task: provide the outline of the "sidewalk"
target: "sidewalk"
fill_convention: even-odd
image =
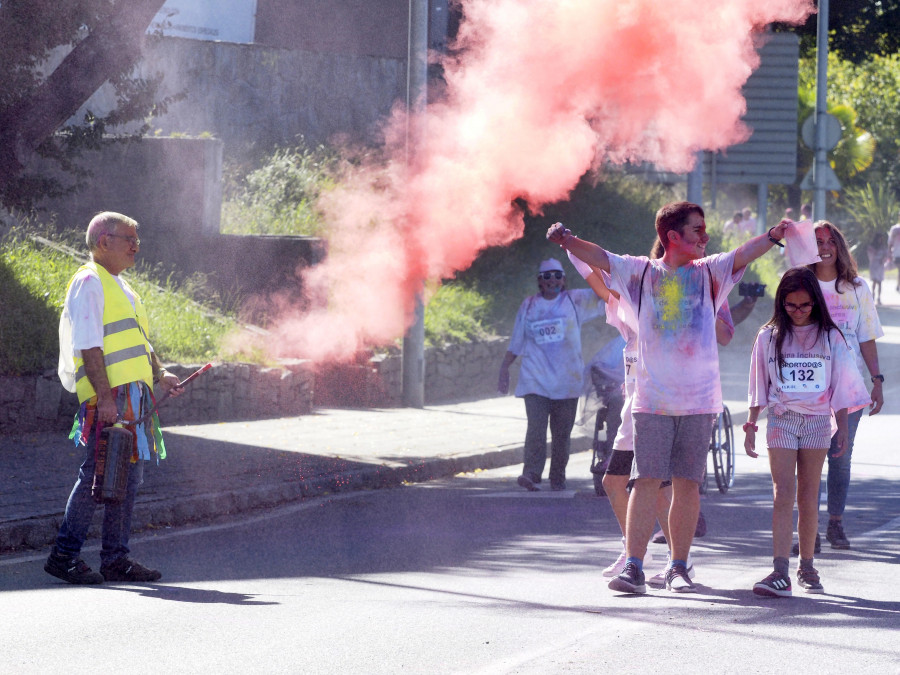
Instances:
[[[169,457],[157,466],[148,463],[134,514],[134,531],[227,517],[332,492],[388,487],[466,472],[521,463],[526,421],[522,400],[509,396],[419,409],[322,409],[301,417],[163,428]],[[25,548],[39,549],[53,544],[82,456],[64,434],[31,434],[22,436],[0,436],[0,555]],[[590,450],[590,439],[576,429],[572,438],[572,453]],[[101,512],[99,508],[90,537],[98,537]]]

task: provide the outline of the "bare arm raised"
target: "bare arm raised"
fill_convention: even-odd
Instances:
[[[769,230],[766,234],[755,237],[749,240],[736,249],[734,260],[733,268],[735,272],[739,271],[771,249],[775,242],[784,238],[786,228],[792,224],[792,221],[788,219],[783,219],[779,224]]]
[[[593,243],[579,239],[572,234],[562,223],[555,223],[548,229],[546,237],[550,242],[559,244],[563,248],[571,252],[581,260],[588,264],[607,272],[611,271],[609,259],[605,250],[601,247]]]

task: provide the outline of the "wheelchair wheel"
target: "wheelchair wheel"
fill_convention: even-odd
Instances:
[[[726,406],[723,411],[717,418],[713,429],[710,449],[713,456],[714,471],[717,487],[723,495],[734,484],[734,464],[735,454],[733,428],[730,412]]]

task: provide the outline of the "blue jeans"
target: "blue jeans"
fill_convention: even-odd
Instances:
[[[59,554],[67,556],[78,556],[88,533],[97,504],[91,495],[95,462],[96,434],[90,433],[85,449],[85,458],[80,467],[78,477],[68,500],[64,517],[57,537],[56,548]],[[101,564],[108,564],[127,555],[130,550],[128,546],[130,535],[132,514],[138,487],[143,481],[143,459],[129,465],[129,473],[125,499],[119,504],[105,504],[102,525],[102,535]]]
[[[554,400],[535,394],[524,395],[527,420],[527,427],[524,450],[524,463],[523,474],[527,475],[535,482],[540,482],[547,456],[547,429],[549,424],[551,435],[551,461],[549,475],[551,485],[565,485],[565,472],[569,456],[570,436],[576,417],[578,398]]]
[[[836,434],[832,438],[828,456],[827,491],[827,508],[829,516],[842,516],[846,505],[850,482],[851,466],[851,460],[856,432],[865,408],[848,414],[848,447],[846,451],[841,457],[835,458],[831,455],[839,451],[836,444]]]

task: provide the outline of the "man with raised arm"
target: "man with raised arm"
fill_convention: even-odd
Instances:
[[[612,590],[629,593],[646,593],[642,563],[654,524],[657,491],[662,481],[672,479],[673,495],[669,518],[671,560],[666,575],[666,588],[679,593],[696,591],[686,568],[699,511],[699,485],[704,472],[712,426],[722,404],[716,337],[716,314],[748,264],[781,242],[788,220],[727,253],[706,256],[707,235],[704,210],[691,202],[677,202],[664,205],[656,214],[656,232],[666,251],[661,259],[612,254],[596,244],[579,239],[559,222],[550,227],[546,236],[587,263],[610,273],[610,286],[637,316],[639,356],[633,405],[634,444],[633,487],[629,500],[626,528],[627,561],[623,572],[608,583]]]

